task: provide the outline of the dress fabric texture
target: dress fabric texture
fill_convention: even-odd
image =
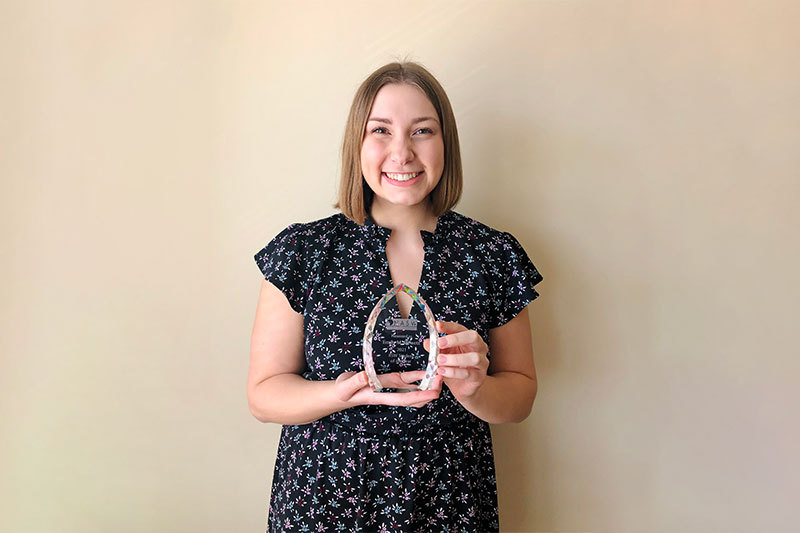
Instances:
[[[283,425],[276,459],[267,524],[267,531],[495,531],[499,529],[494,459],[489,425],[464,409],[445,385],[439,398],[422,407],[360,406],[337,412],[307,425]],[[289,225],[253,257],[265,278],[282,291],[293,309],[304,315],[305,379],[330,381],[345,371],[363,371],[362,342],[366,320],[374,305],[393,285],[384,248],[392,230],[378,225],[368,216],[363,227],[340,213],[315,221]],[[424,257],[418,292],[439,320],[454,321],[478,332],[489,346],[489,330],[507,323],[539,295],[533,287],[543,279],[518,241],[512,236],[451,210],[439,217],[434,233],[422,229]],[[375,368],[380,373],[425,369],[428,354],[421,345],[429,333],[423,313],[416,305],[403,321],[394,298],[380,315],[373,342]]]

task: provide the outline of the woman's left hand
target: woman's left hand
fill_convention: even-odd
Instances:
[[[468,329],[457,322],[437,321],[436,326],[438,331],[447,335],[438,339],[439,352],[438,361],[438,374],[444,377],[444,382],[459,401],[473,396],[486,379],[489,362],[487,355],[489,348],[477,331]],[[423,345],[426,350],[430,352],[430,339],[425,339]]]

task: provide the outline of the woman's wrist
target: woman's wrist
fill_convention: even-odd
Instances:
[[[535,384],[529,377],[513,372],[503,372],[496,375],[489,375],[477,389],[469,397],[457,398],[464,408],[482,420],[492,424],[519,422],[525,419],[530,412],[535,394]]]
[[[335,380],[310,380],[298,374],[282,374],[273,377],[259,385],[261,401],[260,405],[255,407],[258,411],[257,418],[263,422],[271,422],[287,425],[299,425],[313,422],[341,410],[354,406],[354,402],[341,399],[338,394]]]
[[[485,388],[489,376],[485,376],[481,383],[474,387],[471,391],[467,390],[457,392],[452,392],[456,398],[466,409],[468,405],[472,405],[481,402],[481,397]]]

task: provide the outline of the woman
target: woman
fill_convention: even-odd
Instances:
[[[358,89],[349,113],[342,150],[342,178],[337,206],[342,212],[314,222],[291,224],[254,256],[264,276],[253,330],[247,391],[251,411],[258,420],[283,424],[273,480],[268,531],[489,531],[498,529],[497,497],[489,423],[519,422],[529,415],[537,389],[527,305],[539,295],[532,287],[543,279],[515,238],[451,210],[461,195],[462,175],[456,123],[448,98],[437,80],[418,63],[390,63],[371,74]],[[411,392],[375,392],[363,371],[362,342],[366,320],[375,302],[399,282],[408,285],[426,301],[439,321],[439,371],[429,390],[420,390],[413,384],[422,379],[430,347],[425,318],[408,294],[400,291],[385,311],[395,326],[383,331],[382,344],[376,350],[375,364],[382,385]]]

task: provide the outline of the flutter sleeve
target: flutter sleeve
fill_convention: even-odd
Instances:
[[[492,298],[492,314],[490,328],[498,327],[506,323],[518,315],[528,304],[540,295],[533,287],[544,279],[532,262],[522,246],[512,234],[503,231],[499,237],[496,253],[501,265],[496,271],[495,285],[495,293]]]
[[[293,310],[302,314],[305,308],[308,288],[308,284],[305,237],[302,224],[292,224],[283,230],[263,248],[255,254],[254,260],[264,276],[264,278],[284,293]]]

